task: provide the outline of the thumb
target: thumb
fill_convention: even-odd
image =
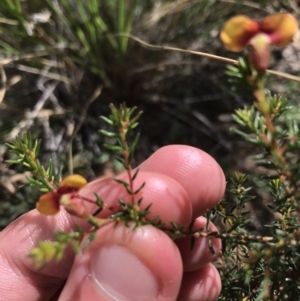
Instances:
[[[125,227],[122,223],[115,227],[112,223],[98,230],[95,238],[86,250],[77,255],[66,284],[59,300],[74,300],[79,301],[83,300],[96,301],[145,301],[149,300],[168,301],[176,300],[180,286],[182,275],[182,263],[179,251],[173,242],[166,234],[151,226],[138,227],[135,231],[132,227]]]

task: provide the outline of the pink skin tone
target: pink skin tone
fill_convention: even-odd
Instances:
[[[61,210],[57,216],[43,216],[34,210],[19,218],[0,233],[0,296],[0,301],[29,301],[40,300],[79,301],[83,300],[96,301],[149,301],[153,300],[162,301],[204,301],[216,300],[221,290],[220,275],[211,263],[214,257],[208,248],[208,240],[204,238],[196,239],[194,249],[190,250],[189,239],[181,239],[174,242],[166,234],[152,226],[145,226],[134,231],[120,224],[115,229],[111,223],[98,230],[95,239],[86,250],[75,257],[70,249],[59,263],[51,263],[39,271],[35,270],[27,256],[29,249],[35,246],[38,240],[52,240],[54,230],[70,231],[78,221]],[[140,194],[143,198],[143,207],[152,202],[151,212],[155,217],[158,213],[165,222],[171,221],[187,226],[193,218],[197,218],[195,227],[205,227],[206,219],[201,216],[206,210],[216,205],[222,197],[225,189],[225,177],[219,165],[207,154],[195,148],[181,145],[162,147],[140,166],[137,182],[141,183],[145,181],[146,185]],[[89,197],[96,191],[110,206],[116,206],[118,197],[127,195],[122,187],[109,179],[105,178],[90,182],[79,194]],[[220,251],[221,241],[214,238],[213,246],[216,253]],[[100,216],[108,215],[109,211],[103,211]],[[211,230],[216,228],[211,224]]]

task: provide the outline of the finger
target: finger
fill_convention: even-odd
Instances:
[[[215,267],[211,263],[198,270],[184,273],[181,289],[177,301],[213,301],[217,299],[221,291],[221,282],[219,274]]]
[[[213,261],[216,257],[220,251],[221,247],[221,240],[217,238],[208,238],[202,237],[196,238],[192,246],[191,243],[191,237],[186,237],[181,239],[176,240],[176,244],[180,251],[182,258],[184,271],[193,271],[198,270],[205,265]],[[198,217],[200,218],[196,219],[194,224],[193,229],[205,229],[207,220],[203,217]],[[210,231],[218,231],[216,227],[210,222]],[[212,244],[210,249],[209,244]]]
[[[171,222],[174,222],[182,226],[187,226],[190,224],[192,213],[192,209],[188,194],[181,184],[169,176],[152,172],[146,172],[140,171],[134,182],[134,189],[139,189],[145,182],[145,186],[138,194],[134,195],[134,201],[136,202],[142,198],[142,201],[140,206],[141,210],[145,210],[150,205],[149,214],[145,215],[148,220],[158,217],[167,225]],[[87,197],[95,200],[95,192],[97,192],[106,205],[98,216],[104,218],[110,215],[115,211],[120,211],[119,199],[129,204],[132,202],[131,197],[123,185],[118,183],[111,178],[95,180],[83,188],[79,193]],[[97,207],[92,204],[87,204],[90,212],[96,211]],[[126,174],[124,174],[117,177],[117,178],[128,182],[128,178]]]
[[[225,179],[223,171],[214,159],[206,153],[196,148],[183,145],[172,145],[161,148],[157,151],[148,159],[139,166],[140,171],[151,171],[165,174],[179,182],[186,190],[192,203],[193,209],[193,217],[196,218],[205,213],[208,208],[212,208],[219,202],[223,195],[225,190]]]
[[[179,251],[173,242],[166,234],[151,226],[140,227],[135,230],[119,225],[115,228],[112,224],[104,227],[98,230],[95,239],[86,250],[77,256],[65,287],[61,295],[59,300],[94,301],[111,301],[115,300],[130,301],[146,301],[150,300],[165,301],[175,301],[178,294],[182,276],[182,266]]]
[[[44,240],[49,241],[53,240],[53,232],[60,230],[70,232],[72,228],[72,223],[65,211],[62,210],[56,217],[49,217],[43,216],[35,210],[32,211],[22,216],[11,224],[0,233],[0,275],[4,275],[0,279],[0,301],[13,301],[48,300],[63,283],[68,275],[70,267],[73,262],[73,251],[68,250],[62,260],[58,263],[53,262],[47,266],[42,270],[37,271],[28,257],[28,253],[30,249],[36,246],[37,241]],[[21,293],[26,291],[26,294]]]

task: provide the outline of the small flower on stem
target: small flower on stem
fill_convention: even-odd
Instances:
[[[37,204],[36,205],[36,209],[41,213],[47,215],[54,215],[58,213],[60,208],[60,203],[61,199],[66,200],[66,198],[61,198],[64,196],[76,192],[86,185],[87,183],[86,179],[79,175],[70,175],[62,180],[56,190],[49,192],[41,196]],[[71,197],[67,198],[71,201]],[[74,204],[74,205],[76,208],[76,204]]]
[[[60,196],[56,191],[52,191],[42,195],[39,199],[38,203],[36,205],[36,209],[41,213],[47,215],[54,215],[58,213],[59,212],[60,204],[59,202]]]
[[[281,46],[287,46],[291,41],[298,28],[298,22],[292,15],[285,13],[279,13],[266,17],[261,21],[253,20],[244,15],[238,15],[233,17],[226,22],[221,32],[220,37],[226,48],[234,52],[240,51],[249,46],[249,58],[253,66],[258,73],[261,74],[268,68],[270,61],[270,45]]]

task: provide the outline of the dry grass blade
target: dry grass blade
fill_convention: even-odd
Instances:
[[[41,51],[37,52],[23,55],[12,55],[9,57],[4,58],[0,58],[0,64],[3,65],[7,65],[15,61],[22,60],[29,60],[37,57],[49,55],[49,52],[47,51]]]
[[[13,25],[15,26],[19,25],[19,22],[15,20],[4,18],[0,18],[0,23],[9,25]]]
[[[226,63],[233,64],[237,64],[238,62],[239,61],[220,56],[208,53],[191,50],[184,49],[180,48],[161,45],[155,45],[148,43],[141,39],[135,36],[123,34],[119,35],[124,35],[133,40],[137,42],[143,46],[150,49],[164,51],[171,51],[189,54],[205,57],[211,59],[218,60]],[[286,73],[273,70],[267,69],[267,73],[271,74],[291,80],[295,81],[300,82],[300,77]]]
[[[235,60],[220,56],[215,55],[208,53],[191,50],[184,49],[180,48],[167,46],[161,45],[156,45],[150,44],[139,38],[135,36],[130,35],[126,35],[127,36],[131,39],[139,43],[143,46],[148,48],[153,49],[164,51],[171,51],[196,55],[225,62],[228,63],[237,64],[237,61]],[[121,35],[125,35],[126,34],[119,34]]]
[[[79,122],[75,128],[73,132],[67,145],[67,150],[69,154],[69,174],[73,174],[73,166],[72,147],[73,141],[78,132],[82,126],[83,123],[86,117],[89,106],[99,97],[102,91],[103,87],[101,85],[96,88],[91,96],[88,100],[80,113],[80,118]]]
[[[1,104],[3,100],[6,92],[6,82],[7,80],[5,72],[3,67],[0,64],[0,102]]]
[[[185,10],[189,7],[199,3],[199,1],[197,0],[192,0],[194,1],[188,0],[181,0],[177,1],[163,4],[159,4],[155,5],[153,10],[147,14],[145,16],[142,21],[143,26],[147,28],[154,26],[158,22],[165,16],[180,12]]]
[[[170,15],[186,11],[187,9],[191,9],[194,5],[198,5],[200,1],[198,0],[179,0],[165,3],[157,2],[153,9],[148,13],[144,16],[141,22],[142,26],[149,28],[156,25],[161,19],[169,15]],[[261,11],[264,11],[268,13],[274,13],[274,9],[270,5],[266,6],[260,4],[253,1],[226,0],[214,1],[217,3],[226,3],[234,5],[244,6]],[[204,0],[202,0],[202,5],[206,6],[210,6],[213,4],[209,1],[206,1],[206,5]]]
[[[263,7],[263,5],[257,3],[252,1],[242,1],[244,2],[237,0],[220,0],[220,2],[228,3],[233,4],[238,4],[250,7],[250,8],[254,8],[259,10],[263,10],[270,13],[273,13],[273,9],[272,11],[269,7]]]
[[[68,78],[65,76],[55,73],[49,72],[45,70],[40,70],[40,69],[22,65],[18,65],[15,67],[19,70],[24,71],[30,73],[36,74],[52,79],[62,82],[63,82],[69,85],[75,83],[73,79]]]

